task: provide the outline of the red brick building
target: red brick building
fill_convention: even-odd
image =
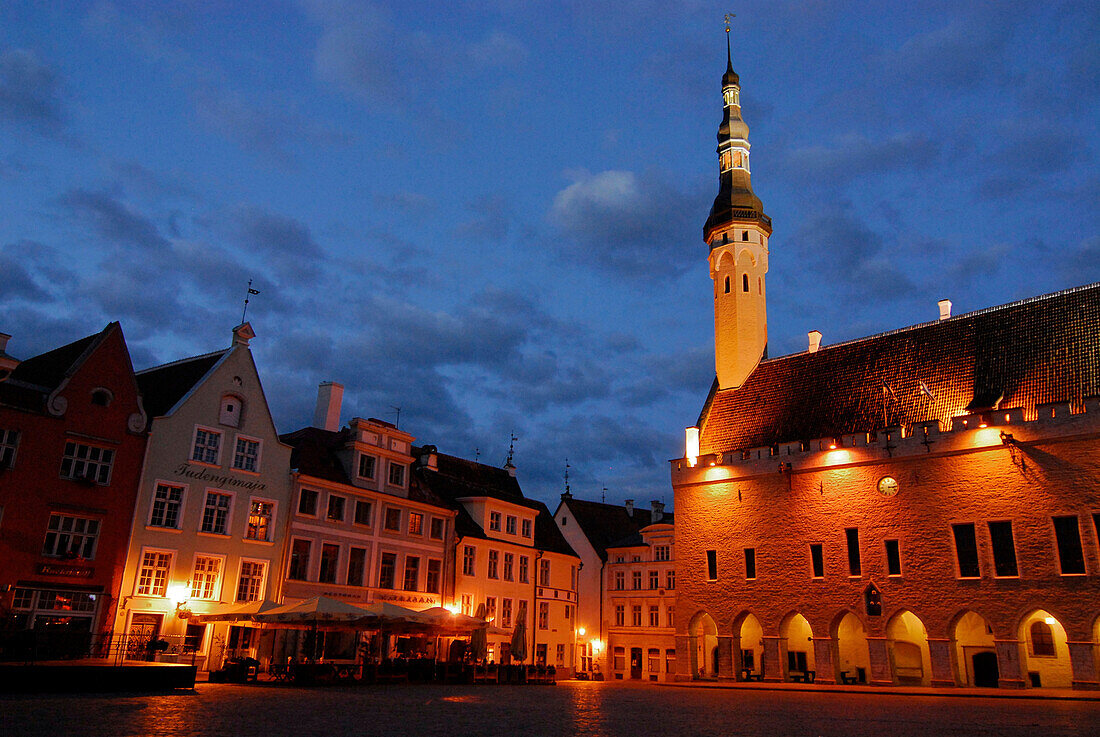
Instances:
[[[714,288],[716,380],[695,427],[688,428],[686,456],[671,463],[677,521],[677,664],[680,677],[888,684],[1097,688],[1100,611],[1100,283],[954,317],[949,302],[940,302],[940,320],[837,345],[821,346],[821,333],[810,332],[807,352],[768,359],[764,285],[771,225],[748,181],[747,128],[740,119],[737,75],[729,68],[722,82],[727,115],[718,135],[722,186],[705,229]],[[744,167],[721,153],[744,148]]]
[[[21,362],[4,353],[8,335],[0,346],[0,519],[0,620],[5,631],[30,630],[55,637],[38,637],[38,657],[76,654],[87,640],[86,634],[108,627],[115,609],[145,445],[146,417],[141,404],[127,347],[119,323],[111,323],[98,333]]]

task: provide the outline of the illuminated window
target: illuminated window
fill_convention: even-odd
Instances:
[[[200,531],[207,533],[223,535],[228,534],[229,515],[232,499],[231,495],[208,490],[206,498]]]
[[[183,494],[183,487],[165,484],[158,484],[155,491],[150,516],[150,526],[178,529],[179,528]]]
[[[409,521],[408,534],[413,535],[423,535],[423,514],[415,512],[409,512]]]
[[[218,586],[221,570],[221,558],[212,556],[198,555],[195,559],[191,580],[190,598],[195,599],[212,600],[218,598]]]
[[[1052,628],[1044,621],[1034,621],[1030,627],[1030,636],[1033,655],[1043,657],[1056,657],[1056,652]]]
[[[236,597],[237,602],[248,602],[257,601],[262,597],[262,593],[266,569],[266,563],[262,561],[256,561],[242,560],[241,568]]]
[[[472,601],[472,596],[469,594],[463,594],[461,597],[461,613],[465,615],[469,616],[471,615]]]
[[[112,466],[114,451],[110,449],[96,447],[74,442],[65,442],[64,453],[60,473],[61,478],[82,480],[97,484],[104,485],[108,483]]]
[[[246,533],[246,538],[259,541],[271,541],[271,528],[273,519],[274,503],[255,500],[250,501],[250,511]]]
[[[171,553],[154,551],[145,551],[143,554],[141,567],[138,574],[138,583],[135,593],[140,596],[154,596],[161,597],[165,596],[172,557]]]
[[[491,597],[486,597],[486,616],[488,621],[492,621],[496,616],[496,605],[497,601],[496,597],[489,596]]]
[[[100,525],[99,520],[54,513],[49,518],[42,551],[43,556],[73,558],[94,559]]]

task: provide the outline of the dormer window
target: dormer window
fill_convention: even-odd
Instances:
[[[224,395],[221,400],[219,416],[219,423],[225,425],[232,427],[239,427],[240,423],[240,417],[243,404],[241,400],[237,397],[232,395]]]
[[[500,512],[496,511],[492,511],[490,514],[489,529],[492,531],[501,531],[501,520],[502,516]]]

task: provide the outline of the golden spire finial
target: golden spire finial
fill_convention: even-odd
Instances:
[[[724,17],[725,25],[725,30],[727,34],[730,33],[730,20],[735,17],[735,13],[726,13]]]

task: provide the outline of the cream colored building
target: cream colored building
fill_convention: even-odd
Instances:
[[[169,649],[160,658],[190,658],[193,649],[199,662],[217,668],[227,650],[256,655],[263,650],[254,630],[221,624],[201,625],[192,616],[247,602],[278,598],[279,574],[290,495],[289,470],[290,448],[279,441],[249,346],[254,334],[247,322],[234,329],[230,348],[137,372],[137,379],[150,420],[150,433],[134,516],[115,627],[116,634],[127,633],[132,654],[139,655],[150,638],[166,640]]]

